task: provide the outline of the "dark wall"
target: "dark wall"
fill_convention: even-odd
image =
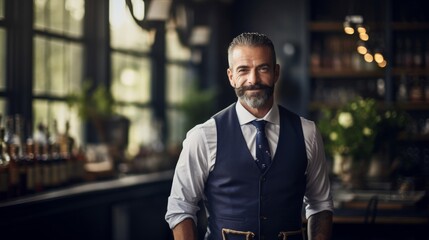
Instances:
[[[308,101],[307,84],[307,72],[306,68],[307,58],[307,29],[306,25],[307,13],[306,1],[278,0],[266,0],[262,1],[254,0],[236,0],[233,5],[232,22],[232,34],[235,36],[243,32],[259,32],[268,35],[274,43],[279,63],[281,66],[281,77],[277,86],[278,102],[301,114],[305,114],[305,107]],[[286,54],[284,50],[284,46],[289,50],[294,50],[294,54]]]

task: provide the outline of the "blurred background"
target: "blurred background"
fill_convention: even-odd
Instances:
[[[275,92],[278,103],[317,123],[324,139],[335,204],[334,225],[334,239],[428,239],[429,211],[427,196],[429,189],[429,30],[428,3],[423,0],[327,0],[319,1],[265,0],[0,0],[0,239],[37,237],[47,239],[173,239],[164,218],[173,172],[186,131],[237,100],[227,78],[227,47],[232,38],[243,32],[261,32],[269,36],[274,43],[282,73]],[[204,217],[199,227],[200,235],[204,234]]]

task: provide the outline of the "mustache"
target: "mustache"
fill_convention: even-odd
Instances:
[[[236,88],[236,89],[242,92],[249,90],[255,90],[268,89],[272,89],[274,88],[268,85],[262,84],[255,84],[253,85],[242,86],[238,88]]]

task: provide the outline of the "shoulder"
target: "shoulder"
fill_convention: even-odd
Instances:
[[[316,137],[317,127],[314,121],[307,119],[301,116],[300,115],[300,119],[303,131],[304,137],[306,140],[311,142],[314,141],[315,135]]]

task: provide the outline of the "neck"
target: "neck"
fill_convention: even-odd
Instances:
[[[273,105],[273,99],[270,99],[262,106],[258,108],[253,108],[249,106],[243,101],[239,100],[243,107],[249,112],[257,118],[262,118],[269,112]]]

